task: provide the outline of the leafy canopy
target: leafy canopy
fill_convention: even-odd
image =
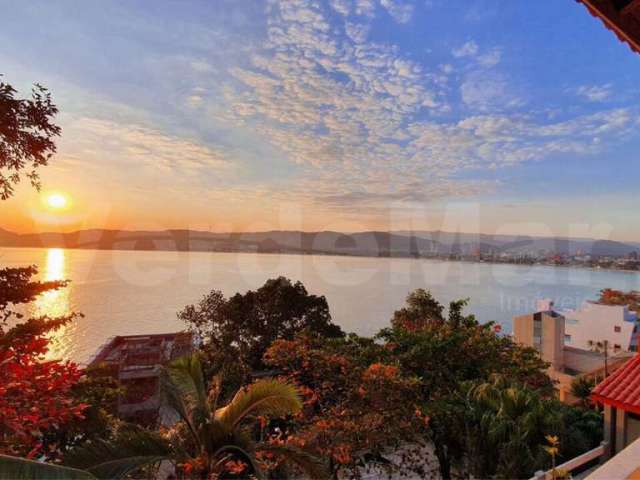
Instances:
[[[269,346],[275,341],[281,339],[291,339],[303,329],[328,337],[339,337],[345,335],[339,327],[333,323],[325,297],[309,294],[302,283],[280,277],[269,280],[261,287],[254,291],[249,291],[244,294],[238,293],[228,299],[219,291],[213,291],[204,297],[199,304],[187,306],[178,315],[204,342],[203,348],[210,366],[227,369],[226,379],[230,380],[229,370],[233,370],[245,381],[251,372],[264,369],[262,358]]]
[[[14,194],[14,187],[20,180],[22,175],[28,178],[34,187],[39,188],[40,184],[37,169],[42,166],[46,166],[56,150],[54,138],[60,135],[61,128],[52,122],[58,110],[46,88],[38,84],[34,85],[30,98],[18,98],[16,90],[8,83],[0,82],[0,200],[6,200]]]

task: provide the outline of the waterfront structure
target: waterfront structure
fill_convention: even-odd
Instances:
[[[189,332],[160,334],[120,336],[111,337],[101,348],[89,364],[89,368],[97,368],[99,372],[116,378],[124,393],[118,398],[117,413],[122,418],[135,419],[136,423],[149,424],[159,423],[170,424],[175,420],[173,412],[162,408],[159,389],[159,383],[161,368],[173,360],[192,353],[194,345],[194,335]]]
[[[580,309],[561,311],[565,319],[565,334],[564,341],[565,345],[580,349],[596,351],[605,351],[615,354],[622,351],[637,351],[637,343],[636,326],[638,319],[637,312],[630,311],[627,306],[613,305],[606,305],[595,302],[587,301]]]

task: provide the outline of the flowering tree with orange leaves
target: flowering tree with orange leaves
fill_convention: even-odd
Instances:
[[[640,310],[640,292],[636,291],[623,292],[623,291],[608,288],[600,291],[598,302],[607,305],[619,305],[628,306],[630,310],[635,311]]]
[[[296,418],[291,428],[292,434],[286,441],[294,445],[308,449],[329,460],[333,474],[342,473],[357,477],[368,464],[414,475],[422,475],[421,462],[417,456],[428,420],[419,407],[419,379],[402,374],[398,366],[381,361],[386,355],[383,348],[370,339],[353,336],[343,339],[327,339],[304,333],[292,340],[275,341],[265,355],[265,362],[282,371],[287,380],[296,384],[304,395],[304,409]],[[403,457],[399,462],[389,461],[389,454],[396,454],[401,450]]]

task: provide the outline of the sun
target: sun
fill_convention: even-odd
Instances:
[[[64,209],[69,206],[69,201],[68,197],[64,194],[60,193],[49,193],[45,198],[45,204],[51,209],[56,210],[60,210]]]

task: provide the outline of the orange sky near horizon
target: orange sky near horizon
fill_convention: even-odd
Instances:
[[[477,10],[462,2],[404,0],[227,2],[222,10],[216,2],[170,2],[152,10],[138,2],[32,2],[15,3],[0,16],[0,75],[25,98],[36,81],[46,86],[59,110],[54,121],[62,130],[49,165],[40,169],[44,191],[39,195],[24,180],[10,200],[0,202],[0,228],[21,233],[99,229],[147,230],[186,229],[225,232],[280,230],[322,231],[439,230],[452,232],[598,238],[640,242],[637,201],[640,141],[639,58],[574,2],[476,2]],[[40,197],[50,191],[65,193],[73,201],[68,209],[48,209]],[[509,4],[509,8],[488,7],[494,3]]]
[[[499,206],[477,202],[445,202],[415,211],[408,211],[398,208],[375,214],[359,215],[355,218],[320,209],[314,206],[288,202],[278,202],[265,198],[248,198],[238,201],[212,205],[189,198],[176,198],[176,202],[167,202],[162,198],[145,198],[128,191],[114,192],[110,195],[99,189],[83,188],[72,180],[67,183],[70,187],[62,188],[65,183],[59,175],[43,175],[43,189],[39,193],[26,184],[19,185],[15,197],[1,203],[0,228],[17,233],[68,232],[92,229],[150,230],[184,229],[219,232],[248,232],[278,230],[323,231],[327,230],[347,232],[374,230],[439,230],[453,232],[497,234],[516,234],[540,236],[559,236],[636,241],[635,231],[632,225],[625,231],[605,221],[594,223],[585,222],[579,215],[582,205],[576,205],[574,221],[565,223],[554,216],[546,205]],[[49,208],[43,200],[51,192],[61,192],[70,198],[70,208],[59,210]],[[527,221],[522,220],[521,214],[524,209],[528,212]],[[500,221],[496,222],[496,211],[501,209]]]

